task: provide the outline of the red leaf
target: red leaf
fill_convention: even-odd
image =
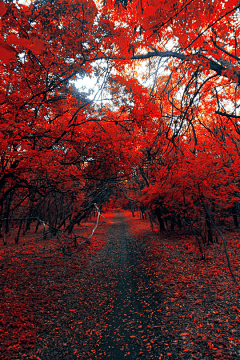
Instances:
[[[0,16],[2,16],[6,13],[7,9],[5,4],[3,3],[5,2],[0,2]]]

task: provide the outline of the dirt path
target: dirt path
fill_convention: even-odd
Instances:
[[[55,298],[48,311],[43,312],[41,318],[44,325],[41,332],[38,332],[35,349],[27,352],[17,359],[39,359],[43,360],[56,359],[60,360],[81,359],[87,360],[96,359],[159,359],[161,343],[160,338],[160,316],[159,305],[161,298],[159,293],[154,292],[152,285],[154,281],[154,273],[145,254],[144,242],[136,243],[128,230],[128,225],[124,219],[124,215],[120,212],[116,212],[112,225],[108,232],[106,246],[92,258],[87,266],[75,272],[69,273],[67,264],[74,261],[74,257],[66,257],[62,267],[56,266],[54,271],[46,265],[48,273],[52,274],[51,280],[55,285],[52,294]]]
[[[115,212],[115,217],[109,212],[101,222],[89,245],[81,247],[67,246],[56,239],[50,239],[39,244],[30,237],[28,243],[17,246],[11,245],[0,249],[0,258],[2,262],[0,282],[0,360],[7,360],[73,360],[109,359],[116,360],[126,359],[191,360],[223,360],[240,359],[239,323],[240,317],[239,298],[226,270],[221,243],[208,250],[208,256],[205,262],[200,261],[194,249],[194,240],[187,237],[162,236],[149,230],[149,224],[145,221],[131,217],[130,213]],[[239,247],[239,235],[237,231],[227,235],[229,248],[233,250]],[[239,258],[232,255],[235,272],[239,269]],[[84,234],[91,231],[93,222],[85,223]]]
[[[146,267],[146,258],[143,243],[136,243],[135,240],[128,231],[128,227],[121,213],[117,213],[108,236],[108,243],[102,260],[105,262],[105,258],[110,259],[115,282],[114,295],[112,299],[113,312],[109,317],[109,326],[99,343],[99,352],[104,354],[103,358],[120,359],[156,358],[159,351],[154,344],[158,338],[155,334],[160,327],[158,315],[159,304],[161,300],[160,294],[155,292],[151,286],[154,275],[150,266],[150,262]]]

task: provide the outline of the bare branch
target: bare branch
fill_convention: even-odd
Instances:
[[[152,57],[174,57],[183,60],[187,59],[188,55],[186,55],[171,51],[168,51],[164,52],[155,50],[154,52],[149,52],[146,54],[141,54],[132,56],[131,59],[138,59],[136,60],[144,59],[148,59]]]
[[[215,47],[223,52],[228,55],[228,56],[233,58],[239,61],[240,61],[240,58],[239,57],[232,54],[227,51],[218,45],[217,44],[213,38],[211,38],[212,41]]]
[[[240,119],[240,116],[239,115],[229,114],[225,113],[227,112],[215,111],[216,114],[227,117],[227,118],[231,118]]]
[[[96,204],[95,202],[94,204],[93,204],[97,211],[98,212],[97,217],[96,223],[93,229],[91,234],[88,238],[88,241],[91,239],[98,225],[100,216],[101,215],[100,210]]]

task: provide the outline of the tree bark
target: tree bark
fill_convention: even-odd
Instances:
[[[165,231],[166,230],[165,227],[164,221],[162,217],[162,213],[160,208],[157,208],[155,211],[155,213],[157,217],[160,227],[161,232],[162,231]]]

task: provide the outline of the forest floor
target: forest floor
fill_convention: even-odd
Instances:
[[[32,233],[20,240],[20,244],[0,245],[0,268],[1,272],[0,297],[0,359],[8,360],[17,359],[59,360],[82,359],[111,359],[115,360],[128,359],[214,359],[219,360],[240,359],[240,313],[239,294],[227,268],[222,245],[220,242],[208,248],[205,261],[201,261],[197,249],[196,240],[186,235],[167,233],[161,234],[156,230],[152,231],[149,222],[132,216],[128,211],[104,214],[89,245],[76,246],[63,243],[56,239],[37,240],[37,236]],[[227,240],[233,271],[239,276],[239,233],[225,230],[224,234]],[[76,229],[75,234],[87,237],[90,234],[95,222],[89,221]]]

